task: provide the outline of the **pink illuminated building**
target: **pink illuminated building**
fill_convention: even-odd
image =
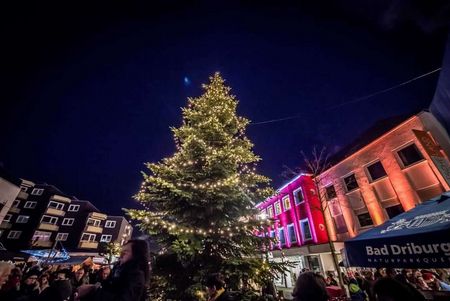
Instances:
[[[333,265],[328,243],[328,238],[325,227],[325,221],[320,209],[320,202],[311,176],[304,174],[300,174],[282,187],[278,189],[276,194],[255,206],[260,210],[262,215],[275,220],[274,226],[267,229],[266,235],[278,238],[278,244],[272,246],[271,254],[274,261],[289,261],[295,265],[290,272],[278,279],[278,286],[290,287],[294,285],[294,280],[303,268],[323,272],[333,270]]]

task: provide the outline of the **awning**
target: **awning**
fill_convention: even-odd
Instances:
[[[346,257],[350,266],[369,267],[435,268],[450,268],[450,192],[446,192],[440,196],[418,205],[410,211],[401,214],[389,220],[383,224],[365,232],[356,237],[345,242]]]
[[[82,263],[90,258],[89,256],[71,256],[71,257],[65,260],[57,262],[59,263],[57,264],[69,264],[71,265],[78,264]]]
[[[0,250],[0,261],[27,261],[30,256],[31,255],[21,252],[17,252],[4,250]]]

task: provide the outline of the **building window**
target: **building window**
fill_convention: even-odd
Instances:
[[[267,213],[270,219],[271,218],[274,216],[273,208],[271,204],[267,209]]]
[[[386,211],[390,219],[404,212],[404,210],[401,204],[400,204],[385,208]]]
[[[7,237],[9,239],[18,239],[20,236],[22,232],[23,231],[10,231]]]
[[[51,232],[39,231],[35,231],[34,236],[33,234],[32,241],[34,242],[39,240],[40,241],[49,241],[52,233]]]
[[[5,222],[10,222],[12,218],[12,214],[6,214],[3,220]]]
[[[48,208],[51,208],[59,210],[63,210],[64,206],[64,204],[62,203],[57,202],[53,201],[50,201],[48,205]]]
[[[334,185],[331,185],[325,188],[326,190],[326,195],[328,200],[331,200],[337,197],[337,196]]]
[[[56,237],[56,240],[59,241],[67,241],[68,237],[69,234],[67,233],[58,233]]]
[[[99,227],[101,222],[100,220],[89,218],[87,222],[88,227],[89,226],[92,226]]]
[[[71,212],[77,212],[79,210],[80,206],[81,205],[76,205],[72,204],[70,205],[69,206],[68,211]]]
[[[74,222],[74,218],[64,218],[62,224],[64,226],[72,226]]]
[[[105,224],[105,228],[115,228],[116,225],[116,221],[111,220],[107,220]]]
[[[42,189],[34,188],[31,193],[33,195],[37,195],[39,196],[43,194],[44,190],[45,189]]]
[[[336,232],[339,234],[345,233],[347,232],[347,228],[344,217],[343,216],[341,208],[339,201],[336,199],[329,202],[329,209],[334,222],[336,228]]]
[[[284,228],[279,228],[278,233],[279,231],[278,235],[279,233],[279,239],[280,243],[282,246],[286,244],[286,240],[284,230]]]
[[[303,241],[307,241],[312,239],[312,235],[310,227],[309,220],[307,219],[302,219],[304,220],[300,220],[300,224],[302,235]]]
[[[100,241],[101,242],[110,242],[112,238],[112,235],[102,235]]]
[[[368,173],[371,180],[372,181],[374,181],[384,177],[387,175],[385,170],[383,166],[380,161],[378,161],[376,162],[371,164],[366,167],[366,169]]]
[[[424,159],[422,155],[415,144],[411,144],[411,145],[405,147],[398,151],[397,152],[398,155],[404,167],[407,167],[411,165]]]
[[[23,186],[20,187],[21,191],[26,192],[27,192],[28,188],[29,187]]]
[[[19,215],[16,220],[16,223],[27,223],[30,217],[28,216],[23,215]]]
[[[347,192],[349,192],[358,188],[359,188],[358,184],[356,180],[356,178],[354,174],[352,174],[344,178],[344,183],[346,187]]]
[[[83,233],[81,239],[81,241],[90,242],[95,242],[96,236],[96,234],[87,233]]]
[[[56,225],[58,220],[58,218],[56,217],[45,215],[43,215],[41,221],[41,223],[50,224]]]
[[[283,205],[284,211],[286,211],[292,208],[291,207],[290,198],[288,194],[287,196],[286,196],[281,200],[283,201]]]
[[[4,231],[5,230],[0,229],[0,237],[1,237]]]
[[[18,199],[14,200],[11,207],[16,208],[18,208],[20,203],[20,200],[16,200]]]
[[[297,205],[303,202],[304,201],[303,192],[301,188],[297,188],[299,189],[294,190],[293,195],[294,193],[294,201],[296,205]]]
[[[282,210],[281,209],[281,205],[279,200],[275,202],[274,205],[275,211],[275,215],[277,215],[281,214]]]
[[[361,227],[363,227],[372,226],[373,224],[372,218],[371,217],[369,213],[367,213],[369,212],[357,215],[358,220]]]
[[[290,224],[289,226],[288,224],[288,228],[289,238],[291,243],[296,243],[297,241],[294,225],[295,224]]]
[[[37,203],[38,202],[31,201],[27,201],[24,206],[24,208],[29,209],[34,209],[36,207]]]

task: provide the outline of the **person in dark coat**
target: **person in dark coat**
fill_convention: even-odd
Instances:
[[[70,271],[67,269],[63,269],[54,273],[56,274],[55,278],[52,282],[49,287],[42,292],[36,300],[43,301],[66,301],[71,300],[73,290],[72,287],[71,282],[69,278]]]
[[[405,300],[412,301],[422,301],[426,298],[419,292],[415,289],[407,286],[392,278],[385,277],[387,278],[382,278],[376,281],[374,285],[373,290],[376,296],[378,301],[401,301]]]
[[[38,296],[40,291],[39,290],[39,285],[38,281],[39,271],[35,270],[30,270],[30,272],[24,277],[24,281],[22,282],[20,286],[20,290],[18,292],[18,297],[14,300],[19,301],[30,301],[35,300]]]
[[[322,277],[312,272],[305,272],[300,274],[298,278],[292,295],[293,295],[295,301],[328,301],[329,297],[326,287],[326,284]]]
[[[149,267],[149,257],[148,246],[146,242],[142,240],[129,240],[122,248],[118,264],[113,269],[111,273],[110,278],[101,285],[99,283],[95,285],[83,285],[78,288],[77,293],[78,297],[82,300],[109,301],[140,301],[145,300],[147,284],[150,276]]]

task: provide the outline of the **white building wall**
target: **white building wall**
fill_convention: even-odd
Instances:
[[[20,187],[17,186],[2,178],[0,178],[0,202],[3,206],[3,207],[0,211],[0,223],[1,223],[11,207],[13,202],[17,197],[20,191]]]

